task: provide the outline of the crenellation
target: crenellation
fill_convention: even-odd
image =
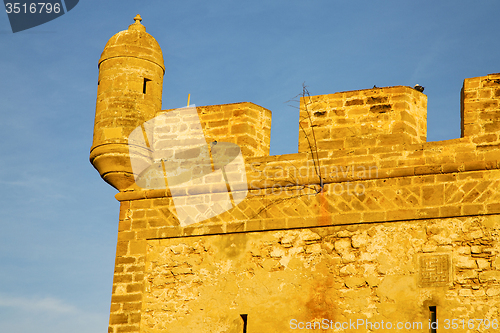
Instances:
[[[323,150],[343,150],[347,148],[355,148],[363,146],[379,146],[425,142],[426,132],[426,117],[425,112],[426,102],[425,95],[419,93],[408,87],[389,87],[319,96],[303,97],[301,101],[299,144],[299,152],[316,149]],[[351,125],[347,127],[332,125],[336,124],[344,124],[346,117],[351,120]],[[329,105],[331,100],[335,101],[335,109],[330,109]],[[314,133],[310,128],[314,128]],[[328,138],[327,133],[331,133]]]
[[[500,79],[498,74],[491,74],[487,76],[469,79],[465,79],[462,91],[461,109],[462,121],[461,125],[462,133],[462,137],[466,136],[473,137],[473,141],[478,144],[486,143],[495,144],[499,144],[499,138],[497,134],[500,129],[499,122],[497,121],[500,110],[500,94],[496,93],[500,86]]]

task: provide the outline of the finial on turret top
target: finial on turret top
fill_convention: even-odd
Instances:
[[[133,30],[146,31],[145,27],[141,24],[142,19],[140,15],[138,14],[134,17],[135,23],[130,25],[129,28],[129,30]]]

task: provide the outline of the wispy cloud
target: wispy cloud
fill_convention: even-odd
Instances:
[[[85,311],[63,300],[53,297],[8,296],[4,294],[0,294],[0,332],[33,333],[33,332],[42,333],[64,332],[81,333],[101,332],[106,330],[108,319],[108,315],[107,311],[101,311],[101,313]]]
[[[30,312],[48,312],[56,314],[60,314],[77,313],[78,309],[72,305],[68,304],[63,301],[56,298],[49,297],[41,298],[35,298],[13,297],[8,296],[0,295],[0,307],[8,307]]]
[[[423,52],[413,72],[409,82],[413,82],[417,83],[419,78],[429,77],[433,73],[435,72],[435,68],[442,64],[442,60],[447,51],[450,49],[450,45],[453,43],[445,33],[435,37],[432,44]]]

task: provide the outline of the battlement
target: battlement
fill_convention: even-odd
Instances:
[[[244,102],[230,104],[206,106],[197,107],[198,114],[203,127],[205,136],[208,142],[216,141],[225,142],[230,142],[238,145],[241,149],[243,156],[247,157],[262,156],[268,156],[270,148],[271,116],[271,111],[264,108],[253,103]]]
[[[498,135],[500,130],[500,120],[499,116],[500,100],[500,73],[496,73],[481,77],[470,78],[465,80],[462,90],[461,101],[461,137],[472,137],[474,143],[481,144],[500,144]]]
[[[427,98],[424,94],[409,87],[400,86],[368,89],[315,96],[306,96],[300,99],[298,155],[285,157],[292,163],[302,163],[304,158],[301,154],[312,154],[306,159],[315,163],[318,183],[323,184],[330,180],[319,173],[319,168],[336,162],[342,165],[364,162],[378,168],[396,168],[422,162],[410,159],[420,151],[425,155],[432,154],[426,151],[449,150],[456,146],[456,153],[462,150],[470,143],[474,145],[483,152],[493,150],[500,142],[499,102],[500,98],[500,74],[491,74],[484,77],[465,79],[461,97],[462,133],[463,140],[431,143],[426,142],[426,116]],[[147,33],[138,16],[129,29],[118,33],[107,43],[99,61],[99,74],[94,136],[90,159],[105,181],[122,192],[143,191],[136,184],[137,175],[132,169],[132,165],[160,163],[154,160],[154,150],[166,142],[157,136],[151,146],[136,146],[131,153],[129,137],[133,130],[169,111],[161,111],[163,75],[165,71],[161,49],[155,39]],[[204,140],[198,141],[208,153],[213,142],[224,142],[238,145],[245,160],[261,157],[263,162],[269,154],[271,122],[271,111],[252,103],[251,102],[196,107],[199,121],[202,127]],[[190,141],[189,136],[190,124],[180,116],[169,121],[180,124],[177,130],[182,132],[186,142]],[[483,162],[469,155],[467,162]],[[441,160],[442,164],[451,163],[450,158]],[[166,139],[174,134],[162,135]],[[171,130],[165,125],[162,130]],[[193,147],[191,155],[198,149]],[[397,161],[390,156],[398,157]]]
[[[393,87],[377,88],[301,98],[300,113],[299,152],[309,151],[312,147],[321,151],[336,151],[340,153],[345,150],[392,146],[401,146],[426,142],[426,126],[427,96],[409,87],[401,86]],[[314,127],[314,135],[310,129]]]
[[[364,175],[357,180],[363,180],[478,170],[495,169],[500,158],[498,151],[500,126],[500,74],[491,74],[484,77],[465,79],[461,96],[462,138],[435,142],[426,142],[426,96],[412,88],[401,86],[369,89],[324,95],[302,97],[300,103],[299,153],[280,156],[269,156],[271,114],[269,110],[249,102],[197,107],[207,146],[212,142],[230,142],[239,145],[245,159],[249,190],[264,190],[293,183],[297,186],[308,186],[343,182],[356,178],[353,173],[365,170],[378,170]],[[117,195],[117,199],[123,200],[166,197],[168,191],[142,189],[132,186]],[[107,170],[112,170],[115,164],[115,173],[123,172],[129,178],[133,173],[130,166],[123,170],[127,162],[117,163],[115,156]],[[121,135],[131,132],[117,127],[121,118],[98,130],[103,132],[118,131]],[[130,159],[125,152],[121,158]],[[127,138],[122,136],[119,141],[125,142]]]
[[[457,139],[425,143],[426,123],[426,96],[410,87],[388,87],[301,98],[300,120],[302,127],[299,143],[299,154],[268,156],[270,111],[250,103],[244,103],[201,107],[197,108],[208,144],[212,140],[233,142],[242,146],[249,192],[247,198],[236,207],[201,224],[187,227],[176,226],[175,213],[168,189],[142,189],[132,188],[115,195],[118,200],[134,205],[134,201],[152,200],[150,209],[161,211],[168,209],[169,221],[161,228],[149,232],[156,237],[225,232],[233,230],[249,231],[273,228],[293,228],[297,226],[369,222],[467,215],[474,213],[496,213],[500,207],[491,196],[482,196],[482,201],[467,202],[468,193],[459,191],[452,200],[448,188],[451,182],[464,182],[471,177],[477,177],[484,171],[487,178],[492,177],[500,166],[500,153],[498,149],[498,132],[494,130],[498,119],[500,86],[497,73],[481,78],[465,79],[463,99],[463,126],[470,135]],[[390,196],[395,202],[386,207],[379,193],[395,187]],[[296,205],[305,208],[304,214],[297,213]],[[474,115],[479,123],[466,123]],[[493,183],[489,182],[488,188],[496,193]],[[411,190],[418,184],[427,184],[417,190]],[[470,130],[471,126],[477,128],[473,134]],[[488,96],[488,100],[480,98],[476,96]],[[314,128],[315,142],[312,134]]]
[[[411,88],[402,86],[370,89],[307,97],[301,98],[300,111],[299,154],[294,155],[298,162],[303,159],[301,153],[314,153],[309,158],[326,159],[329,165],[333,159],[349,158],[351,163],[366,162],[377,165],[378,169],[396,168],[417,163],[410,158],[418,153],[411,151],[422,151],[422,155],[430,155],[424,151],[429,147],[433,153],[441,146],[440,150],[453,151],[462,152],[470,144],[489,156],[495,155],[494,149],[499,143],[498,133],[500,129],[498,118],[500,93],[499,74],[491,74],[484,77],[466,79],[462,91],[462,139],[426,143],[426,109],[427,99],[425,95]],[[271,111],[251,103],[246,102],[221,105],[203,106],[197,108],[198,113],[208,145],[212,141],[229,142],[239,145],[246,160],[255,157],[264,157],[269,155]],[[100,132],[112,131],[130,133],[114,125],[118,119],[106,128],[101,128]],[[392,159],[387,159],[389,153],[398,157],[397,163]],[[453,159],[444,159],[441,163],[458,162]],[[475,157],[463,162],[472,163],[478,162]],[[130,168],[123,172],[129,175],[133,173]],[[127,137],[122,137],[120,142],[126,142]],[[342,165],[346,161],[339,160]],[[293,159],[291,155],[286,159]],[[399,172],[395,169],[391,173]]]

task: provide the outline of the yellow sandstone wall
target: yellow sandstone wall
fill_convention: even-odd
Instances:
[[[436,142],[426,142],[426,96],[408,87],[388,87],[301,98],[299,149],[297,154],[269,156],[271,111],[250,103],[197,107],[207,142],[231,142],[240,145],[244,157],[249,191],[246,199],[234,208],[199,223],[181,227],[169,189],[142,189],[133,183],[130,158],[149,158],[147,150],[139,157],[127,155],[126,139],[132,128],[166,110],[145,111],[125,125],[119,112],[127,103],[102,106],[102,83],[105,75],[100,72],[94,143],[90,159],[105,180],[120,190],[116,197],[121,203],[109,333],[130,332],[295,332],[294,323],[356,323],[356,327],[322,330],[328,332],[370,332],[365,323],[422,323],[404,332],[429,332],[430,307],[436,307],[439,324],[438,332],[445,331],[446,320],[464,320],[465,326],[452,332],[491,332],[483,327],[466,328],[469,319],[500,320],[500,124],[500,73],[465,80],[462,92],[462,138]],[[106,71],[129,73],[122,80],[135,80],[144,73],[125,62],[110,63]],[[117,81],[110,92],[117,94],[121,86]],[[188,200],[196,200],[198,195],[188,194]],[[137,103],[143,103],[142,95],[137,94]],[[144,29],[139,40],[148,38]]]
[[[500,216],[492,216],[412,221],[317,228],[268,231],[192,237],[182,239],[168,238],[147,241],[141,332],[242,332],[240,314],[247,314],[247,332],[289,332],[294,319],[301,323],[327,318],[335,322],[394,322],[419,322],[423,325],[407,332],[428,332],[429,306],[437,306],[440,319],[450,318],[497,318],[500,292],[500,260],[496,257]],[[366,324],[354,330],[343,330],[350,332],[366,332]],[[432,264],[437,257],[439,267],[435,269]],[[441,279],[436,283],[431,281],[436,278]]]

